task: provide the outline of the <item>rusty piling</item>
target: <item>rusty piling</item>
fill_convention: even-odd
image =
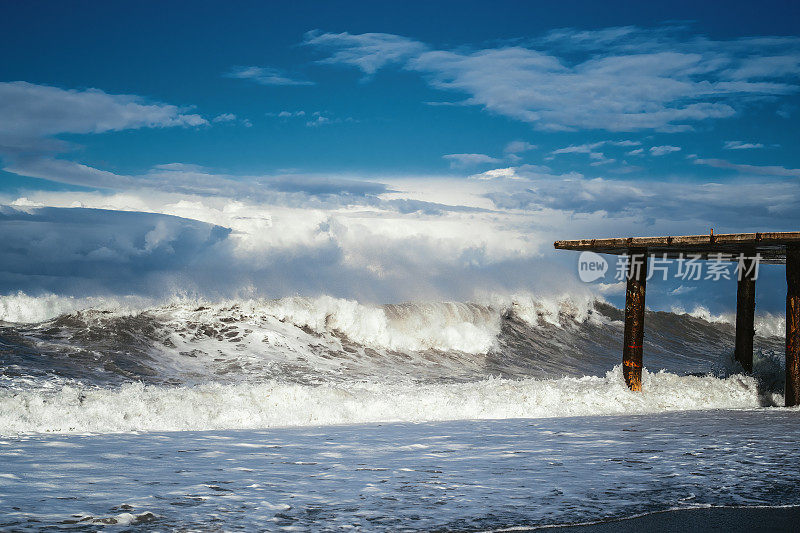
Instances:
[[[633,391],[641,391],[642,360],[643,348],[645,300],[647,269],[647,260],[646,249],[631,249],[628,254],[628,264],[625,315],[623,357],[623,374],[627,385]]]
[[[746,372],[752,372],[753,364],[754,317],[755,303],[755,251],[748,251],[747,256],[741,261],[737,292],[736,325],[735,358]]]
[[[786,251],[786,272],[787,286],[786,309],[786,350],[785,355],[786,365],[785,388],[785,407],[800,405],[800,244],[789,244]]]

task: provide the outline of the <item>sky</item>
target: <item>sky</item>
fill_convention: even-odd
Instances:
[[[0,225],[6,240],[0,255],[0,294],[88,296],[117,295],[229,297],[327,294],[377,303],[416,300],[466,300],[524,293],[597,294],[619,305],[625,293],[611,266],[606,277],[588,285],[577,278],[577,254],[552,250],[552,240],[570,238],[798,230],[800,155],[796,123],[800,112],[800,7],[794,2],[365,2],[0,2],[0,7]],[[654,309],[706,307],[719,313],[735,306],[735,280],[684,280],[670,277],[650,284],[647,303]],[[760,310],[781,313],[786,286],[782,267],[762,267],[758,298]]]

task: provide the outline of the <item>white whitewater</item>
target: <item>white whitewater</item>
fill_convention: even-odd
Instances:
[[[480,303],[437,302],[375,306],[331,297],[211,302],[181,299],[159,305],[130,299],[74,299],[18,294],[0,299],[3,320],[0,335],[8,369],[0,384],[0,434],[47,432],[109,432],[235,429],[387,422],[421,422],[454,420],[561,417],[706,409],[741,409],[782,404],[780,337],[760,336],[755,376],[739,375],[725,345],[732,343],[732,329],[726,321],[701,314],[655,313],[645,364],[643,394],[631,394],[623,383],[618,363],[622,327],[619,310],[590,298],[491,297]]]

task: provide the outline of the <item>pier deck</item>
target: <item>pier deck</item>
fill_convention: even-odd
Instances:
[[[587,239],[573,240],[561,240],[554,243],[555,249],[583,251],[618,255],[628,254],[630,249],[646,249],[648,254],[661,256],[665,254],[672,260],[684,255],[699,255],[706,260],[709,255],[726,254],[737,256],[741,253],[761,255],[761,262],[784,264],[787,246],[800,243],[800,232],[767,232],[758,233],[715,234],[679,236],[644,237]],[[734,257],[727,260],[738,260]]]

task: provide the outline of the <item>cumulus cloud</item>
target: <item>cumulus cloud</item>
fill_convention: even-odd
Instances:
[[[471,153],[458,153],[454,154],[448,154],[441,157],[449,162],[451,168],[462,168],[484,164],[495,164],[500,162],[500,160],[485,154]]]
[[[603,129],[613,131],[657,130],[676,131],[691,129],[695,122],[732,116],[743,106],[755,99],[796,93],[798,73],[796,58],[800,56],[800,38],[755,38],[716,42],[700,36],[688,37],[672,26],[651,30],[628,27],[594,31],[558,30],[522,46],[508,46],[475,50],[438,50],[418,41],[393,34],[337,34],[314,32],[306,36],[305,43],[330,54],[320,62],[353,66],[372,76],[380,68],[395,65],[422,74],[432,87],[466,95],[465,104],[481,106],[488,111],[530,123],[538,128],[554,130]]]
[[[721,183],[680,180],[667,182],[594,178],[575,173],[560,174],[547,167],[528,165],[491,169],[470,179],[430,176],[364,182],[335,176],[307,181],[290,177],[253,185],[251,194],[226,182],[220,185],[208,170],[191,165],[172,164],[155,167],[148,175],[164,184],[179,184],[185,179],[215,194],[198,194],[197,188],[131,189],[113,192],[38,191],[0,201],[19,205],[7,224],[14,224],[16,234],[0,261],[0,288],[6,290],[85,292],[132,291],[157,296],[174,288],[203,295],[235,296],[244,290],[267,297],[326,294],[381,302],[414,299],[471,299],[478,291],[562,291],[571,286],[574,255],[552,253],[552,241],[559,238],[594,237],[633,233],[641,235],[702,232],[712,225],[718,231],[751,231],[753,227],[792,229],[800,222],[800,195],[794,179],[731,179]],[[85,208],[38,212],[33,206],[69,207],[79,201]],[[26,261],[47,263],[44,253],[55,254],[54,265],[26,265]],[[108,271],[120,270],[120,281]],[[25,269],[42,275],[24,276]]]
[[[294,79],[281,70],[270,67],[246,66],[236,66],[226,73],[224,77],[248,80],[260,85],[275,86],[303,86],[314,85],[315,83],[311,81]]]
[[[524,269],[512,270],[531,260],[528,237],[503,227],[472,208],[441,211],[407,196],[396,210],[389,202],[371,209],[355,210],[348,206],[295,206],[234,201],[224,198],[165,194],[122,193],[113,195],[42,191],[26,203],[69,205],[78,196],[87,208],[77,209],[32,208],[11,210],[8,224],[20,226],[11,251],[0,256],[0,290],[51,291],[85,294],[131,292],[157,297],[171,291],[209,296],[234,296],[243,290],[266,296],[329,294],[378,302],[402,299],[469,297],[477,287],[498,289],[524,282]],[[474,228],[466,234],[462,228],[472,220]],[[497,276],[498,269],[510,271],[508,276]],[[29,261],[41,263],[38,267],[26,266]],[[93,209],[97,204],[114,211]],[[44,258],[46,253],[54,256],[52,262]]]

